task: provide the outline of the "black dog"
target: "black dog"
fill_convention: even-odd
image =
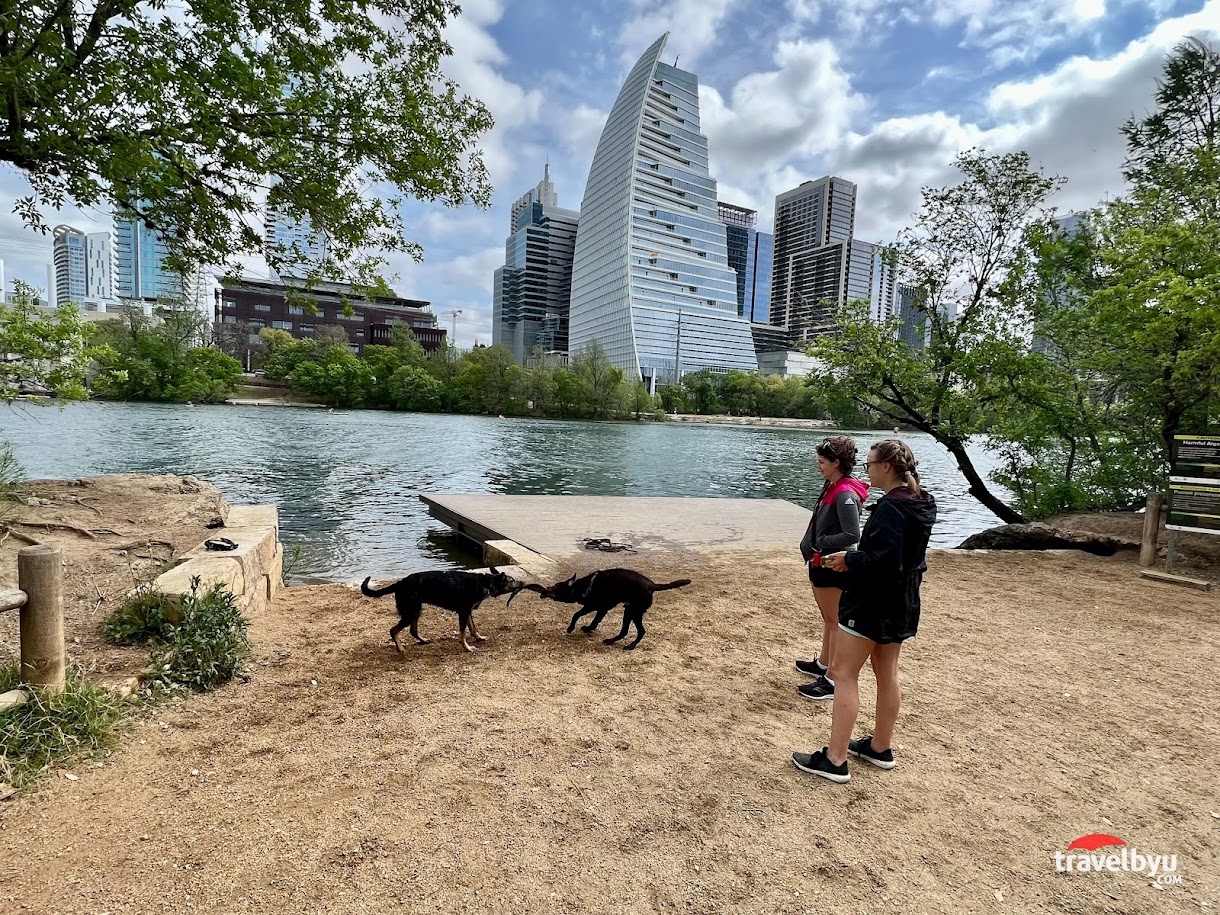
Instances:
[[[492,567],[489,574],[463,571],[421,571],[408,576],[391,585],[378,589],[370,589],[368,577],[361,585],[361,593],[374,598],[393,593],[400,622],[390,629],[390,636],[397,650],[402,654],[403,650],[398,640],[398,633],[406,627],[418,644],[429,644],[418,634],[418,622],[423,604],[427,603],[456,613],[459,619],[461,642],[468,652],[476,650],[466,641],[467,628],[476,641],[483,641],[487,638],[478,634],[473,616],[474,611],[484,599],[519,590],[521,586],[516,580]]]
[[[509,603],[520,590],[532,590],[555,601],[582,604],[581,608],[574,614],[567,630],[573,632],[579,619],[590,613],[595,613],[593,621],[581,628],[583,632],[592,632],[598,627],[607,613],[620,602],[624,604],[622,629],[618,635],[604,640],[607,644],[617,643],[627,635],[631,624],[636,626],[636,638],[624,649],[633,650],[644,637],[643,615],[652,604],[654,592],[683,587],[692,583],[688,578],[664,584],[657,584],[639,572],[623,568],[595,571],[578,579],[576,575],[567,580],[546,587],[534,584],[520,585],[510,598]]]

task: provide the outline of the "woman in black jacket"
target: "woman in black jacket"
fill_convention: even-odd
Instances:
[[[891,744],[900,702],[898,662],[901,643],[917,633],[920,611],[920,587],[926,566],[926,548],[936,516],[936,501],[920,488],[916,460],[907,444],[893,438],[874,444],[864,465],[872,485],[886,494],[873,508],[856,549],[823,556],[823,564],[834,570],[847,572],[847,584],[839,608],[839,637],[830,675],[836,684],[830,745],[812,754],[793,753],[793,763],[802,770],[841,784],[851,779],[846,762],[849,754],[883,769],[895,766]],[[866,660],[870,660],[877,680],[876,728],[873,735],[850,740],[859,710],[858,675]]]

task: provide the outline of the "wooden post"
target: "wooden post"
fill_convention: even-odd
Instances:
[[[1163,501],[1163,494],[1159,493],[1151,493],[1147,496],[1146,511],[1143,525],[1142,542],[1139,560],[1139,565],[1143,567],[1150,567],[1156,563],[1157,555],[1157,545]]]
[[[22,548],[18,555],[18,570],[19,588],[27,594],[27,602],[20,610],[21,677],[25,682],[53,693],[62,692],[65,682],[65,653],[63,607],[63,562],[62,547],[50,543]]]

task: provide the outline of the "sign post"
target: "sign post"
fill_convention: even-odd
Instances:
[[[1176,435],[1174,441],[1170,472],[1169,505],[1166,517],[1166,528],[1169,533],[1166,570],[1171,572],[1175,557],[1177,534],[1182,531],[1215,535],[1220,535],[1220,435]]]

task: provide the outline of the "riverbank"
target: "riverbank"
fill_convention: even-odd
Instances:
[[[811,651],[814,615],[804,569],[786,552],[583,556],[583,564],[628,564],[661,579],[690,577],[692,586],[658,595],[640,648],[630,654],[564,629],[571,609],[529,594],[484,603],[478,628],[490,638],[475,655],[461,651],[452,615],[426,608],[420,630],[434,642],[397,655],[386,648],[392,601],[373,601],[342,585],[286,589],[251,628],[256,653],[248,681],[161,707],[137,724],[101,769],[85,763],[55,773],[42,790],[0,804],[0,897],[9,907],[65,913],[199,911],[406,912],[512,911],[604,913],[631,911],[803,913],[815,908],[946,913],[1053,911],[1174,913],[1218,905],[1215,796],[1199,767],[1220,756],[1219,687],[1211,669],[1220,638],[1220,596],[1141,580],[1129,555],[933,552],[920,637],[903,648],[904,709],[891,773],[856,765],[846,787],[815,781],[791,768],[787,754],[823,745],[832,709],[798,699],[792,660]],[[175,478],[124,493],[131,507],[114,512],[64,484],[42,509],[84,526],[197,536],[207,504]],[[1183,885],[1162,887],[1129,874],[1056,875],[1053,856],[1076,837],[1096,832],[1115,834],[1144,853],[1177,854]],[[100,671],[108,663],[92,632],[116,596],[88,563],[68,558],[68,644],[73,660]],[[861,733],[867,733],[873,698],[871,676],[863,676]],[[87,537],[61,532],[72,549],[114,553]]]
[[[666,421],[683,423],[742,426],[758,426],[795,429],[818,429],[835,428],[836,424],[830,420],[805,419],[784,417],[767,417],[715,415],[680,414],[663,414]]]
[[[65,554],[64,616],[69,658],[103,681],[135,675],[147,662],[147,650],[114,646],[102,637],[101,623],[135,586],[154,580],[171,561],[186,554],[214,533],[211,527],[225,514],[216,488],[195,478],[175,475],[128,474],[70,480],[32,480],[22,486],[22,501],[13,506],[16,525],[0,542],[0,582],[16,587],[17,552],[32,541],[60,544]],[[18,613],[0,614],[0,664],[18,657]]]

